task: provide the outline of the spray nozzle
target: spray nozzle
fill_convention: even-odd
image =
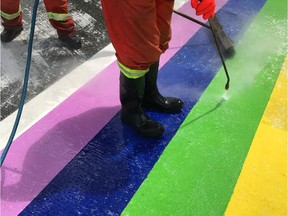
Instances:
[[[228,92],[229,86],[229,82],[227,82],[225,86],[225,90],[227,90]]]

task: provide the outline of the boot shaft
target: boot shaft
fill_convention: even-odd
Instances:
[[[145,87],[145,76],[139,77],[141,78],[133,79],[127,78],[126,76],[121,73],[120,74],[120,100],[122,105],[122,109],[126,110],[124,111],[134,110],[140,107],[143,99]]]
[[[149,108],[155,108],[164,112],[171,113],[176,113],[180,112],[184,104],[183,103],[180,99],[172,97],[165,97],[161,95],[157,86],[158,71],[159,65],[159,61],[158,61],[150,67],[149,71],[145,74],[145,91],[142,106]]]
[[[158,71],[159,65],[159,61],[150,66],[149,70],[145,75],[145,95],[149,95],[153,93],[154,91],[158,91],[157,85]]]
[[[160,124],[149,117],[141,108],[144,93],[145,85],[145,76],[135,79],[131,79],[126,77],[121,72],[120,77],[120,99],[122,107],[121,112],[121,117],[122,121],[126,123],[140,134],[146,137],[158,137],[162,135],[164,131],[164,127]]]

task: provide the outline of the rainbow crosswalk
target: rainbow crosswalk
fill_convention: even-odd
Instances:
[[[161,60],[161,68],[159,76],[159,88],[163,94],[171,94],[183,99],[185,106],[182,113],[175,115],[148,112],[152,117],[162,123],[167,130],[161,139],[143,139],[121,123],[119,116],[120,105],[118,97],[118,70],[116,62],[111,64],[35,124],[15,140],[2,169],[2,182],[1,211],[2,215],[148,215],[179,215],[183,216],[230,215],[253,215],[287,216],[287,34],[286,23],[287,11],[284,0],[275,1],[271,0],[227,0],[219,0],[217,16],[236,45],[236,56],[226,61],[231,79],[229,92],[224,92],[226,78],[210,32],[174,14],[172,26],[174,30],[170,48]],[[188,2],[180,10],[186,14],[193,13]]]

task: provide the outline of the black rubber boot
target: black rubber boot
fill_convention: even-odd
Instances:
[[[158,137],[162,135],[164,131],[164,127],[160,124],[152,119],[145,113],[143,111],[140,106],[142,102],[144,93],[145,85],[145,78],[144,76],[137,79],[130,79],[126,77],[121,72],[120,77],[120,99],[122,106],[121,113],[121,117],[122,121],[126,123],[131,127],[137,131],[137,132],[145,137]]]
[[[20,34],[23,30],[23,26],[22,25],[20,26],[16,26],[12,28],[4,28],[4,29],[1,34],[1,41],[4,42],[9,42],[13,41],[16,37],[20,35]]]
[[[146,73],[145,78],[145,92],[143,101],[142,106],[148,108],[152,108],[168,113],[179,113],[183,107],[185,105],[184,104],[180,99],[172,97],[163,97],[160,93],[157,86],[157,81],[158,73],[159,61],[151,66],[148,72]]]
[[[64,45],[70,49],[75,50],[80,49],[82,45],[81,40],[78,36],[74,35],[76,36],[59,36],[58,38]]]

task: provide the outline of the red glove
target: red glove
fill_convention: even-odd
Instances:
[[[196,11],[196,15],[203,15],[203,17],[206,21],[206,19],[214,17],[215,13],[216,5],[215,0],[203,0],[199,2],[198,0],[191,0],[191,5]]]

